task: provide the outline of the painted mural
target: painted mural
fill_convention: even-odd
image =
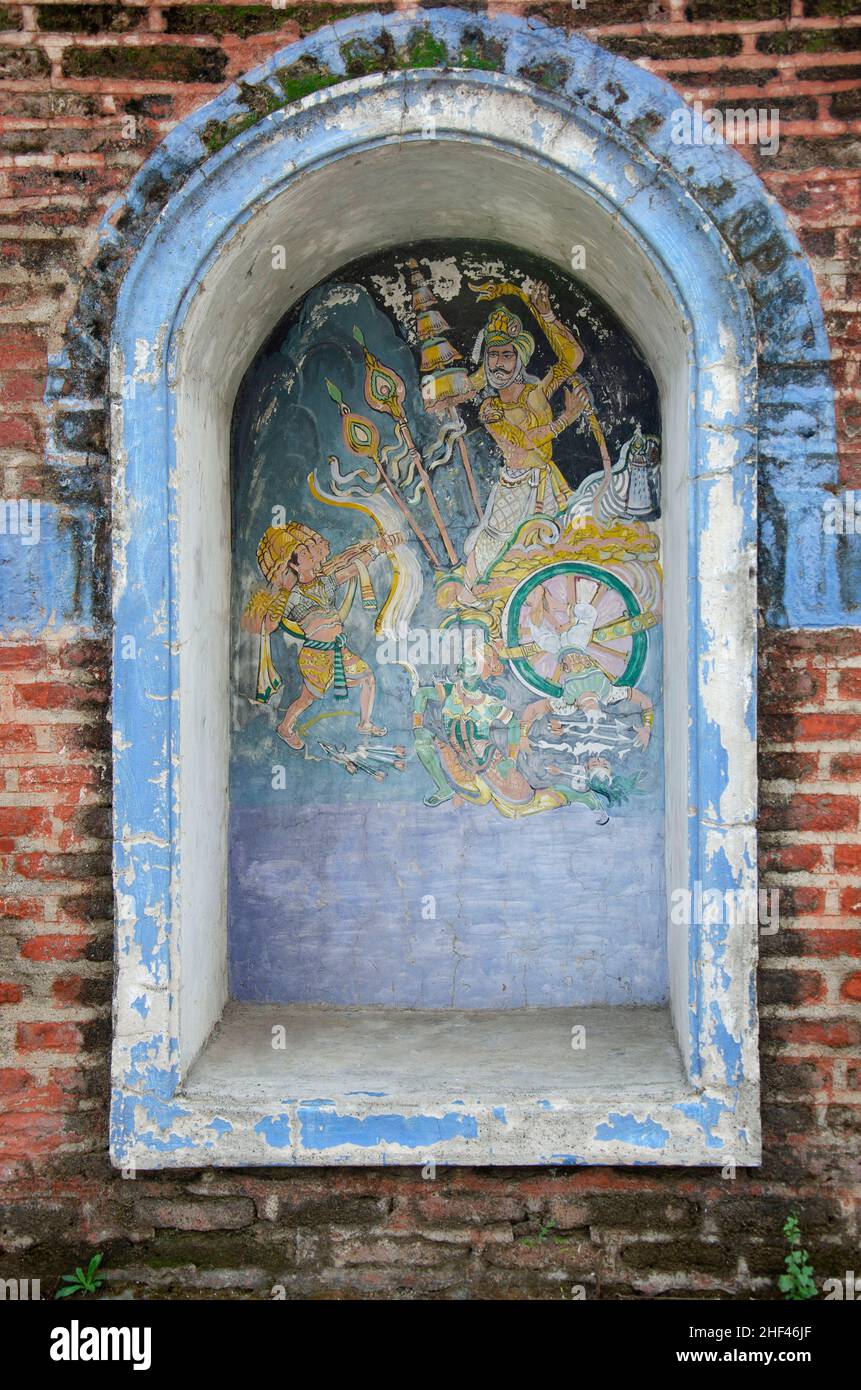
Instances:
[[[234,726],[231,771],[231,986],[238,998],[431,1007],[499,1007],[580,1002],[659,1003],[666,995],[663,888],[661,465],[660,423],[655,380],[611,312],[570,277],[509,247],[427,243],[394,250],[351,265],[304,297],[262,350],[243,383],[234,417]]]

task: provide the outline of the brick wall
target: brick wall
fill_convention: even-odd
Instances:
[[[763,939],[761,988],[765,1150],[763,1170],[730,1179],[694,1170],[440,1170],[432,1181],[411,1170],[302,1170],[157,1176],[124,1181],[106,1161],[111,962],[109,646],[69,626],[37,640],[0,646],[0,1273],[53,1279],[97,1247],[122,1285],[265,1294],[276,1281],[290,1292],[552,1298],[575,1282],[604,1297],[705,1292],[773,1297],[783,1254],[780,1224],[795,1204],[819,1277],[840,1277],[860,1259],[852,1202],[857,1197],[861,1074],[861,750],[861,632],[763,632],[761,636],[761,854],[764,883],[781,888],[781,931]],[[97,220],[170,127],[235,77],[348,5],[43,4],[0,7],[0,463],[3,497],[54,497],[55,482],[43,463],[46,364],[74,304],[81,271],[93,257]],[[663,75],[689,99],[779,108],[782,143],[773,159],[745,151],[793,221],[811,258],[831,332],[844,487],[861,489],[858,370],[861,353],[861,55],[861,23],[850,0],[588,0],[582,11],[561,3],[508,6],[578,30]],[[552,1219],[560,1239],[523,1242]]]

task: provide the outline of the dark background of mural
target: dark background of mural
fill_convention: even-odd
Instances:
[[[423,409],[406,261],[413,256],[433,283],[453,342],[471,371],[473,345],[495,304],[476,301],[469,279],[545,280],[558,315],[579,337],[586,355],[580,374],[592,389],[613,462],[638,425],[647,433],[660,433],[658,392],[648,367],[610,310],[556,268],[503,245],[414,243],[349,265],[294,306],[258,354],[238,393],[233,422],[233,733],[231,767],[230,962],[232,995],[244,999],[436,1007],[477,1007],[662,1002],[666,996],[660,628],[653,633],[642,685],[656,703],[652,746],[637,762],[644,775],[640,794],[601,828],[583,805],[508,822],[491,807],[423,807],[428,778],[411,755],[406,771],[379,783],[291,753],[273,734],[278,713],[252,704],[257,642],[238,628],[242,608],[260,580],[254,551],[277,506],[329,536],[333,551],[374,533],[369,517],[320,504],[306,487],[310,471],[328,484],[327,456],[335,453],[345,472],[359,465],[343,445],[338,411],[326,392],[325,377],[336,380],[350,406],[370,416],[363,397],[364,365],[352,329],[358,323],[371,349],[407,381],[406,410],[419,447],[429,449],[438,427]],[[356,603],[345,622],[348,644],[374,666],[379,687],[375,717],[389,728],[388,743],[412,744],[410,681],[402,666],[376,665],[373,618]],[[434,489],[459,553],[475,518],[457,456],[433,474]],[[572,487],[600,468],[599,451],[584,420],[558,439],[553,455]],[[467,404],[468,446],[483,501],[498,472],[501,456]],[[285,682],[281,709],[299,692],[295,645],[273,636],[273,658]],[[537,340],[529,373],[540,377],[552,363],[550,348],[526,307],[505,298]],[[411,623],[432,628],[441,624],[427,564],[413,541],[426,586]],[[346,717],[326,720],[309,737],[355,743],[356,695]],[[385,558],[371,568],[380,601],[390,582]],[[426,533],[438,539],[424,499],[417,509]],[[385,443],[394,438],[388,419],[373,415]],[[436,900],[436,917],[425,921],[420,912],[428,895]],[[286,767],[287,789],[273,785],[273,768]]]

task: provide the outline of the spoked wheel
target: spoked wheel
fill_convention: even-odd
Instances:
[[[503,614],[502,629],[507,647],[517,648],[529,644],[541,646],[542,632],[566,631],[568,645],[584,651],[614,683],[634,686],[642,673],[648,649],[648,630],[659,621],[655,614],[645,612],[628,586],[608,570],[581,562],[560,561],[531,573],[511,594]],[[541,651],[512,660],[513,669],[529,690],[555,698],[563,694],[558,679],[558,653]]]

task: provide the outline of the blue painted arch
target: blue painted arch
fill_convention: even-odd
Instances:
[[[152,614],[166,612],[169,637],[177,631],[173,479],[179,334],[202,285],[238,233],[301,174],[329,168],[346,154],[422,139],[418,121],[430,97],[441,105],[435,140],[466,140],[452,103],[458,93],[481,105],[501,95],[534,114],[528,133],[518,140],[479,129],[473,137],[505,155],[557,174],[617,218],[653,265],[689,336],[692,399],[687,476],[691,480],[688,536],[695,563],[724,497],[738,517],[735,541],[742,568],[756,548],[756,438],[787,456],[765,466],[769,488],[811,493],[808,471],[824,478],[833,413],[822,316],[808,267],[782,214],[744,161],[730,149],[680,150],[669,137],[678,98],[665,83],[581,40],[505,16],[482,22],[499,55],[499,72],[438,66],[347,78],[350,42],[391,34],[397,52],[407,52],[415,16],[351,20],[290,47],[246,79],[283,98],[283,73],[310,59],[334,79],[296,104],[284,100],[260,120],[246,125],[241,89],[233,87],[173,131],[104,220],[103,239],[125,271],[113,318],[112,350],[120,382],[133,378],[135,391],[124,395],[113,444],[120,484],[114,614],[117,637],[152,626]],[[160,1001],[146,1048],[164,1116],[176,1084],[174,1001],[180,950],[172,921],[176,818],[173,779],[180,752],[173,706],[179,687],[179,653],[173,640],[148,644],[139,663],[116,661],[115,872],[127,932],[122,947],[144,988]],[[712,881],[732,889],[753,881],[755,794],[748,763],[756,739],[752,662],[741,673],[749,684],[741,716],[747,740],[743,769],[730,769],[725,736],[702,689],[718,636],[700,612],[698,585],[690,592],[692,642],[686,674],[693,716],[689,755],[693,815],[688,828],[688,870],[693,880],[708,860]],[[719,932],[692,933],[690,961],[691,1074],[714,1089],[708,1100],[746,1135],[754,1132],[755,1047],[750,958],[732,976],[725,968],[727,944]],[[114,1154],[146,1156],[148,1144],[133,1116],[139,1107],[152,1122],[152,1085],[127,1062],[142,1033],[137,1019],[132,1036],[116,1035]],[[819,529],[820,593],[811,597],[785,566],[779,617],[825,621],[840,583],[823,558]],[[212,1139],[212,1116],[206,1117],[208,1161],[250,1160],[242,1137],[266,1132],[267,1115],[230,1115],[231,1130]],[[473,17],[435,9],[420,20],[449,54],[461,54]],[[636,1122],[652,1133],[685,1143],[692,1115],[678,1105]],[[159,1138],[158,1154],[193,1147],[194,1124],[205,1124],[184,1105],[167,1116],[176,1145]],[[554,92],[540,91],[521,76],[523,68],[555,57],[563,59],[566,74]],[[593,143],[588,157],[560,165],[557,149],[576,124]],[[597,1123],[587,1161],[613,1161],[616,1129]],[[714,469],[708,447],[716,430],[733,440],[733,466]],[[783,269],[762,278],[753,269],[756,254],[768,243]],[[803,408],[820,422],[816,443],[787,424]],[[729,340],[737,391],[720,398]],[[147,370],[132,374],[138,343],[148,346]],[[169,194],[153,222],[152,194],[160,184]],[[362,124],[370,100],[381,113],[377,129]],[[230,138],[211,151],[213,122]],[[689,1161],[709,1161],[690,1139]]]

